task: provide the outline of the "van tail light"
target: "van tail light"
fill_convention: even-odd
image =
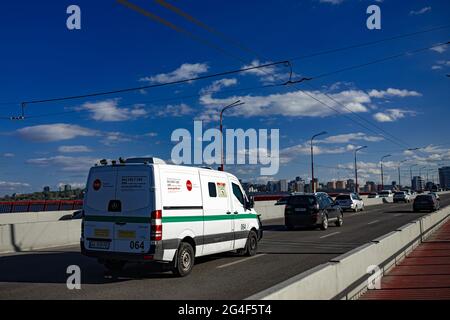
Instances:
[[[162,239],[162,210],[156,210],[151,212],[151,230],[150,237],[152,241],[161,241]]]

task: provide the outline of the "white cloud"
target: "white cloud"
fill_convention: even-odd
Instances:
[[[255,96],[251,95],[241,96],[235,96],[224,99],[219,99],[213,98],[211,94],[201,96],[200,103],[206,107],[203,112],[199,117],[200,120],[209,121],[214,121],[218,120],[220,108],[238,99],[246,103],[230,110],[229,114],[242,117],[263,116],[279,115],[293,117],[328,117],[337,113],[299,90],[286,93],[278,93],[265,96]],[[328,94],[348,108],[348,110],[342,106],[330,100],[319,91],[303,91],[315,98],[325,102],[330,106],[342,113],[357,112],[368,112],[367,105],[371,99],[364,91],[356,90],[348,90],[335,93]]]
[[[220,91],[222,88],[231,86],[236,85],[238,81],[237,80],[236,78],[225,78],[223,79],[217,80],[215,81],[210,85],[204,88],[200,91],[200,94],[214,93]]]
[[[322,140],[317,141],[317,143],[348,143],[352,141],[361,141],[374,142],[378,142],[384,140],[384,138],[380,136],[369,136],[364,133],[360,132],[356,133],[350,133],[331,136],[326,138]]]
[[[57,123],[55,124],[50,124],[25,127],[17,130],[16,133],[18,136],[24,139],[39,142],[47,142],[67,140],[72,139],[78,137],[87,137],[100,135],[98,131],[90,129],[76,125],[67,124],[63,123]]]
[[[173,105],[169,104],[163,108],[158,108],[156,112],[155,111],[156,116],[161,117],[179,117],[187,115],[193,113],[194,109],[191,108],[191,107],[184,103],[180,103],[180,104]]]
[[[310,155],[310,142],[304,142],[304,143],[285,148],[280,150],[280,163],[285,164],[290,162],[295,159],[300,155]],[[336,147],[326,148],[322,146],[318,146],[317,143],[314,147],[314,155],[329,154],[339,154],[347,152],[352,150],[355,146],[350,145],[343,147],[344,146]]]
[[[154,132],[150,132],[145,134],[142,136],[150,137],[154,137],[158,136],[158,133]]]
[[[19,182],[1,181],[0,182],[0,190],[5,191],[14,191],[21,188],[26,188],[30,187],[30,184],[26,183]]]
[[[94,102],[86,102],[80,107],[76,110],[86,110],[90,112],[92,120],[109,122],[124,121],[147,116],[147,111],[141,107],[143,105],[136,105],[132,108],[120,108],[118,105],[120,99],[109,99],[104,101]]]
[[[268,83],[272,83],[276,81],[281,82],[287,81],[289,78],[289,70],[288,68],[275,65],[271,65],[273,66],[269,66],[262,68],[257,68],[245,71],[243,74],[249,74],[257,76],[261,82],[268,84]],[[254,67],[271,63],[269,62],[261,62],[255,58],[249,65],[242,66],[242,69]]]
[[[152,83],[161,83],[179,81],[197,77],[201,74],[207,72],[209,68],[206,63],[197,63],[193,64],[187,63],[183,63],[180,67],[173,71],[168,73],[163,73],[148,77],[141,78],[140,81],[146,81]]]
[[[447,44],[441,44],[443,45],[438,45],[431,48],[430,50],[440,53],[444,53],[447,49]]]
[[[16,157],[15,156],[15,154],[11,153],[5,153],[4,152],[3,157],[8,158]]]
[[[131,138],[128,136],[120,132],[107,132],[104,134],[104,138],[101,141],[101,143],[106,144],[104,145],[110,146],[117,143],[126,142],[131,141]]]
[[[410,11],[410,15],[420,15],[431,11],[432,8],[429,6],[427,7],[425,7],[420,9],[416,11],[412,10]]]
[[[374,119],[378,121],[379,122],[392,122],[403,118],[408,115],[412,116],[416,115],[416,112],[408,110],[396,109],[388,109],[383,112],[379,112],[373,115]]]
[[[416,91],[410,91],[405,89],[401,89],[389,88],[386,90],[378,90],[374,89],[369,91],[368,93],[370,97],[375,98],[396,97],[404,98],[405,97],[413,97],[422,96],[422,94]]]
[[[58,156],[39,158],[35,158],[27,160],[26,163],[42,167],[49,167],[66,172],[80,172],[85,173],[99,160],[91,157],[78,157],[66,156],[58,155]]]
[[[87,152],[91,152],[92,150],[86,146],[82,145],[74,145],[70,146],[60,146],[57,150],[61,153],[76,153]]]
[[[322,3],[327,3],[335,5],[341,4],[344,0],[318,0]]]
[[[444,68],[445,67],[450,67],[450,60],[439,60],[441,61],[437,61],[435,65],[432,66],[432,70],[439,70]]]

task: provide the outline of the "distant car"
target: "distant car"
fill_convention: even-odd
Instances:
[[[71,218],[72,219],[81,219],[83,216],[83,210],[78,210],[74,212],[73,211]]]
[[[337,196],[335,200],[338,205],[345,211],[346,210],[351,210],[355,212],[364,210],[364,203],[360,197],[356,194],[355,193],[352,193],[348,194],[342,194]]]
[[[439,201],[436,198],[436,197],[431,194],[421,194],[417,196],[416,197],[413,204],[413,211],[416,212],[422,211],[424,210],[432,212],[438,210],[440,207]]]
[[[278,200],[277,201],[274,205],[285,205],[287,202],[288,197],[283,197]]]
[[[323,230],[327,229],[329,225],[329,222],[334,222],[336,226],[340,227],[343,223],[343,212],[340,206],[336,203],[326,193],[320,192],[315,193],[307,193],[300,195],[293,195],[289,196],[285,209],[285,226],[290,230],[294,229],[296,226],[319,227]]]
[[[398,191],[400,192],[395,192],[393,196],[393,202],[395,203],[402,202],[409,203],[411,200],[411,198],[408,192],[402,191]]]
[[[375,193],[369,193],[368,198],[379,198],[379,197],[378,193],[374,192]]]
[[[391,190],[384,190],[380,192],[379,191],[379,196],[382,198],[388,198],[393,197],[393,194]]]
[[[435,192],[430,192],[431,195],[435,196],[438,201],[440,200],[440,199],[439,195]]]

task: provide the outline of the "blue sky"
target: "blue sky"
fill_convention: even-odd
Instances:
[[[325,130],[329,133],[317,140],[316,174],[322,182],[335,178],[353,178],[353,148],[367,144],[367,149],[359,153],[360,179],[379,181],[379,160],[385,153],[393,154],[386,162],[387,181],[397,180],[397,162],[406,159],[402,179],[407,180],[409,163],[432,168],[450,161],[450,138],[448,134],[449,100],[450,47],[443,46],[415,54],[314,80],[307,84],[241,91],[229,91],[276,83],[287,78],[287,69],[283,67],[125,94],[30,105],[26,108],[26,119],[21,121],[0,120],[0,194],[38,190],[47,185],[54,189],[59,184],[83,185],[89,168],[99,159],[146,155],[169,159],[174,143],[170,141],[171,132],[179,127],[193,131],[193,119],[203,119],[205,128],[218,127],[217,115],[220,106],[240,98],[246,105],[226,112],[225,121],[226,128],[280,129],[280,153],[282,164],[275,177],[259,176],[259,166],[243,165],[226,167],[244,181],[263,181],[300,176],[310,178],[308,139],[315,133]],[[240,68],[250,65],[289,59],[321,51],[433,28],[450,22],[450,3],[446,1],[353,1],[349,0],[261,1],[170,1],[176,6],[227,37],[221,38],[191,23],[153,1],[132,1],[138,5],[222,49],[217,50],[145,17],[113,1],[16,1],[1,4],[0,29],[0,118],[20,114],[20,101],[67,96],[151,84]],[[450,28],[359,48],[293,61],[294,80],[302,76],[310,77],[404,52],[449,41]],[[366,29],[366,7],[375,3],[381,7],[382,30]],[[75,3],[81,8],[81,30],[68,30],[66,8]],[[306,95],[303,91],[339,110],[334,112]],[[425,147],[419,151],[404,152],[411,147]],[[241,43],[247,50],[236,47],[235,42]],[[350,115],[343,105],[355,112]],[[324,93],[333,97],[339,104],[328,98]]]

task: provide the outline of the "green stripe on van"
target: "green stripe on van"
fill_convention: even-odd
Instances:
[[[200,216],[176,216],[162,217],[162,222],[168,222],[166,223],[175,222],[182,222],[203,221],[213,221],[222,220],[245,219],[249,219],[253,218],[256,219],[258,215],[254,214],[227,214],[226,215],[222,215]]]
[[[227,214],[223,215],[201,216],[176,216],[162,217],[162,223],[183,222],[209,221],[225,220],[242,219],[256,219],[258,215],[254,214]],[[88,215],[84,217],[84,221],[110,222],[140,223],[150,223],[152,218],[148,217],[141,217],[119,216],[100,216]]]

